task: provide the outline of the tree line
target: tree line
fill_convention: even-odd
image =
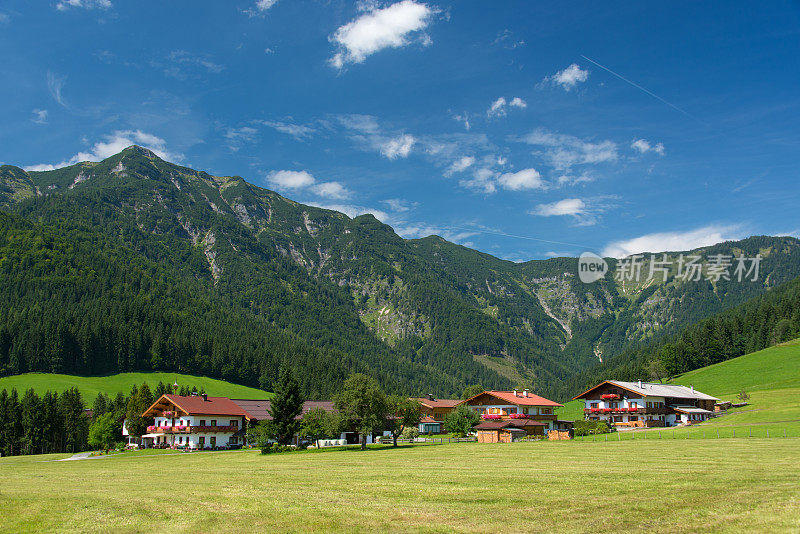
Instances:
[[[140,416],[162,394],[172,392],[172,387],[161,382],[152,391],[145,382],[140,386],[134,385],[128,396],[119,391],[113,398],[105,393],[98,393],[88,411],[80,391],[74,387],[60,392],[47,390],[42,396],[32,389],[28,389],[20,396],[16,388],[0,390],[0,455],[5,456],[56,453],[75,453],[93,449],[106,449],[118,446],[123,439],[122,432],[123,421],[128,419],[128,429],[132,435],[142,435],[153,420]],[[204,392],[201,387],[183,385],[177,392],[187,395]]]

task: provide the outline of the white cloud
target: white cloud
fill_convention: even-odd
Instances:
[[[527,103],[522,99],[518,97],[512,98],[510,102],[501,96],[491,104],[487,112],[487,117],[498,117],[506,115],[509,107],[519,108],[523,109],[527,107]]]
[[[391,211],[399,213],[407,212],[417,207],[418,203],[414,202],[410,202],[403,199],[396,198],[394,199],[389,199],[381,201],[381,202],[389,207]]]
[[[644,139],[638,139],[632,142],[631,147],[637,151],[642,154],[652,151],[660,155],[664,155],[665,149],[663,143],[652,144],[648,141]]]
[[[563,216],[571,217],[576,226],[588,226],[596,224],[599,218],[600,214],[616,206],[616,196],[602,196],[591,199],[569,198],[554,202],[541,204],[537,205],[535,209],[531,210],[530,214],[544,217]]]
[[[316,180],[311,174],[306,171],[299,171],[282,170],[278,171],[273,171],[267,175],[268,181],[274,186],[283,189],[302,189],[315,184]]]
[[[308,139],[316,130],[312,127],[301,125],[278,121],[260,121],[260,123],[264,125],[291,136],[300,141]]]
[[[473,165],[476,161],[474,157],[470,156],[464,156],[459,159],[451,164],[445,172],[445,176],[450,176],[456,173],[462,172]]]
[[[498,44],[502,45],[505,49],[513,49],[526,45],[524,40],[514,38],[513,33],[508,29],[506,29],[500,32],[499,32],[496,38],[492,44],[494,45]]]
[[[620,258],[636,254],[648,252],[654,253],[672,251],[686,251],[708,246],[725,241],[738,239],[742,238],[740,226],[732,225],[711,225],[683,232],[673,232],[653,233],[627,240],[622,240],[611,242],[603,249],[602,256]]]
[[[571,199],[565,199],[555,202],[547,204],[539,204],[534,211],[535,214],[546,217],[555,216],[563,216],[567,215],[576,216],[586,214],[587,205],[583,200],[575,198]]]
[[[105,141],[96,143],[92,147],[89,152],[80,152],[68,159],[56,164],[40,164],[28,166],[25,170],[37,171],[50,170],[67,166],[86,161],[98,162],[120,152],[131,145],[138,145],[150,150],[162,159],[173,162],[179,162],[183,160],[183,154],[167,151],[165,140],[154,135],[138,130],[126,130],[124,131],[116,131],[109,135],[105,136]]]
[[[385,224],[389,224],[392,219],[391,215],[385,211],[373,208],[363,206],[348,204],[310,202],[306,202],[309,205],[340,212],[351,218],[354,218],[360,215],[371,214]]]
[[[425,29],[430,22],[434,11],[427,5],[410,0],[404,0],[379,10],[374,4],[364,4],[366,12],[355,20],[338,28],[330,40],[336,45],[337,51],[329,61],[333,67],[340,69],[349,63],[361,63],[372,54],[386,48],[398,48],[409,44],[411,35]],[[430,43],[430,39],[422,33],[420,42],[425,45]]]
[[[414,136],[408,134],[404,134],[396,138],[389,140],[382,145],[380,150],[381,154],[389,159],[395,159],[399,157],[406,158],[409,154],[416,141]]]
[[[38,109],[34,109],[32,112],[33,116],[31,120],[35,123],[40,124],[47,124],[48,110]]]
[[[246,14],[251,17],[264,16],[268,10],[272,8],[279,0],[257,0],[253,6],[247,9],[241,10]]]
[[[595,164],[614,161],[618,160],[617,144],[609,140],[596,142],[583,140],[574,136],[552,133],[542,129],[538,129],[517,140],[536,146],[546,147],[543,155],[553,167],[559,170],[565,170],[575,165],[584,164]]]
[[[350,196],[349,192],[341,183],[334,181],[316,184],[312,188],[313,192],[318,196],[326,198],[339,199],[344,199]]]
[[[65,83],[66,77],[60,77],[49,71],[47,72],[47,81],[48,89],[51,95],[58,104],[64,107],[68,107],[62,95],[62,91]]]
[[[468,113],[464,112],[463,114],[457,114],[452,117],[455,120],[462,123],[464,126],[465,130],[469,131],[471,128],[471,126]]]
[[[273,171],[267,174],[267,179],[270,184],[277,189],[282,190],[290,190],[295,192],[304,191],[309,191],[322,198],[341,199],[347,198],[350,194],[348,190],[340,183],[335,181],[327,182],[318,182],[313,175],[306,171],[278,170],[280,171]]]
[[[482,167],[473,171],[472,178],[468,179],[463,179],[458,183],[464,187],[484,192],[484,193],[489,194],[496,192],[497,188],[495,180],[498,174],[498,173],[490,168]]]
[[[64,11],[71,8],[100,9],[108,9],[112,7],[112,2],[109,0],[62,0],[56,3],[56,10]]]
[[[582,70],[578,65],[573,63],[573,64],[551,76],[546,77],[543,82],[549,82],[555,85],[559,85],[567,91],[569,91],[579,83],[585,82],[588,78],[589,74],[589,70]]]
[[[527,168],[514,173],[506,173],[499,176],[497,180],[500,185],[506,189],[515,191],[529,189],[541,189],[545,187],[545,184],[541,177],[540,173],[533,168]]]

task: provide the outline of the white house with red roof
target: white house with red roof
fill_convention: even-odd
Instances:
[[[210,449],[236,447],[243,443],[243,434],[251,415],[230,399],[223,397],[210,397],[206,395],[186,396],[164,394],[152,404],[142,416],[154,418],[154,424],[147,429],[148,433],[141,437],[153,439],[153,446],[186,448],[191,449]]]
[[[563,405],[532,393],[526,390],[501,391],[491,390],[480,393],[462,402],[477,412],[485,422],[493,422],[485,426],[494,428],[501,422],[514,421],[513,427],[523,430],[527,435],[543,435],[546,431],[571,428],[571,422],[558,420],[554,410]],[[481,430],[480,423],[476,429]]]

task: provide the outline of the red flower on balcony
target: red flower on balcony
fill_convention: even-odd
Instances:
[[[602,400],[603,399],[615,399],[619,398],[619,395],[615,394],[605,394],[601,395]]]
[[[614,410],[611,408],[606,408],[602,409],[603,413],[610,413]]]

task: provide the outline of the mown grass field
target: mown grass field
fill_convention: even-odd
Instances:
[[[704,441],[549,442],[502,444],[462,444],[302,453],[263,456],[253,451],[114,456],[105,459],[53,462],[54,456],[0,458],[0,530],[7,532],[44,531],[174,531],[178,532],[329,531],[510,532],[550,531],[657,532],[784,532],[800,530],[800,439],[755,439]]]
[[[153,390],[160,380],[166,384],[172,384],[176,382],[180,385],[195,386],[199,389],[203,387],[208,395],[247,399],[259,399],[270,398],[271,394],[252,388],[210,378],[173,373],[154,373],[127,373],[98,377],[85,377],[61,374],[31,373],[0,378],[0,390],[16,388],[20,395],[29,388],[33,388],[40,395],[48,390],[61,392],[71,387],[77,387],[81,392],[85,403],[90,407],[97,394],[101,392],[106,393],[113,397],[119,392],[129,394],[133,385],[140,385],[146,381]]]

